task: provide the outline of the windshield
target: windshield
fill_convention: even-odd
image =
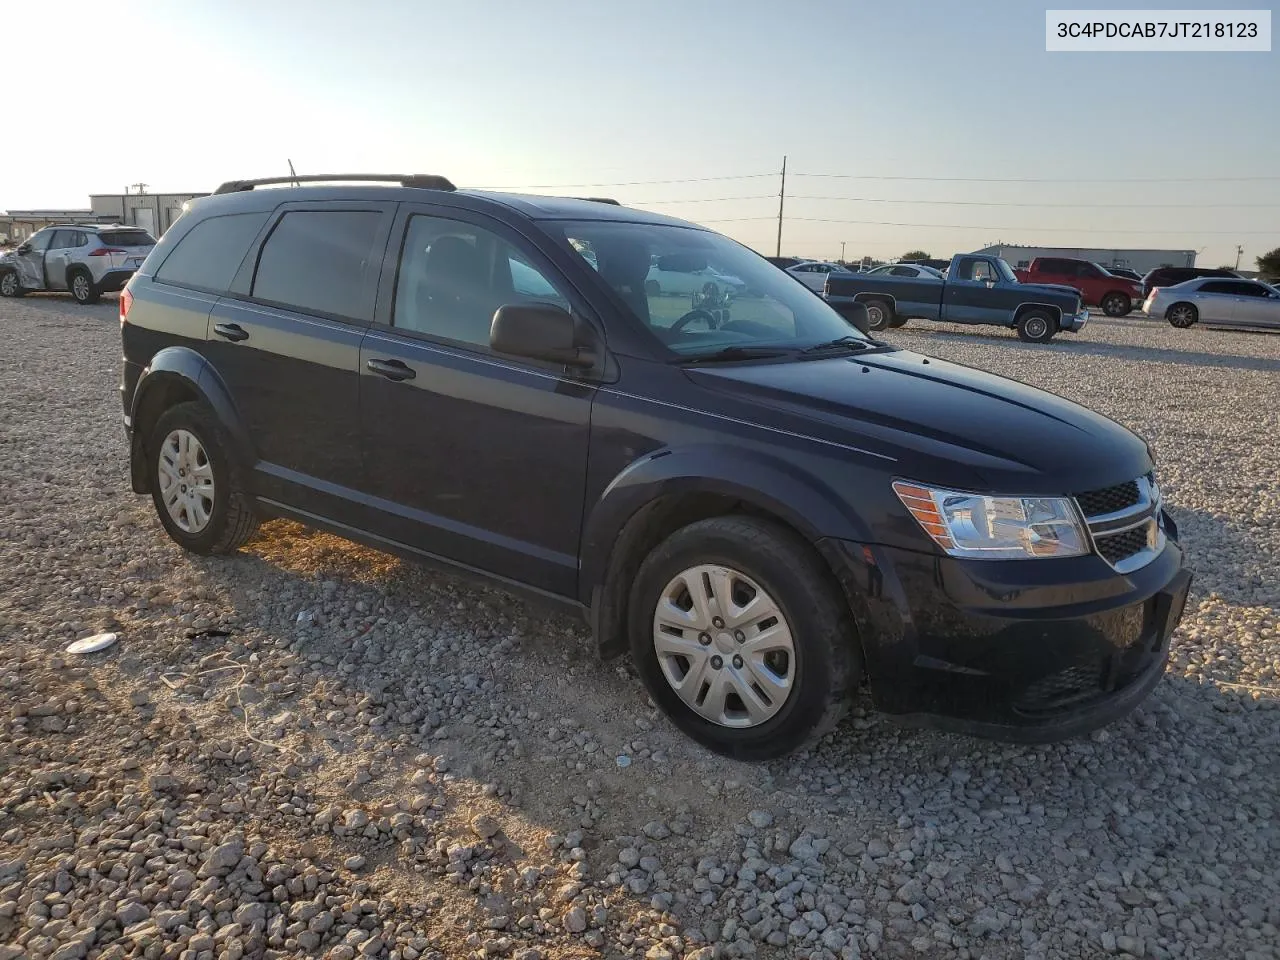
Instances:
[[[749,249],[719,234],[683,227],[638,223],[590,221],[560,223],[566,244],[596,270],[643,325],[665,346],[679,356],[695,356],[735,347],[803,348],[845,337],[867,339],[804,285]]]
[[[995,258],[995,263],[1002,280],[1009,282],[1015,283],[1019,282],[1013,270],[1007,262],[1000,258]]]

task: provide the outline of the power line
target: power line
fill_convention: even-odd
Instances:
[[[1280,204],[1251,203],[1247,204],[1223,204],[1105,203],[1035,203],[991,201],[943,200],[925,200],[894,198],[799,195],[791,194],[788,198],[796,200],[841,201],[853,202],[940,205],[981,206],[1027,208],[1091,208],[1102,209],[1115,208],[1138,209],[1252,209],[1280,207]],[[694,203],[744,201],[773,199],[773,195],[754,195],[748,196],[630,201],[635,206],[649,206]]]
[[[997,178],[897,176],[799,173],[792,173],[796,177],[890,181],[935,182],[1027,183],[1182,183],[1280,181],[1280,176],[1153,178],[1024,178],[1003,177]]]
[[[1249,234],[1272,235],[1275,230],[1209,230],[1191,229],[1174,231],[1154,229],[1142,229],[1066,227],[1056,228],[1029,225],[1011,226],[1007,225],[914,223],[890,221],[856,220],[804,217],[788,217],[788,221],[856,225],[881,225],[917,228],[969,230],[1054,232],[1065,233],[1114,233],[1164,235],[1195,234],[1213,234],[1232,235]],[[725,223],[774,220],[772,216],[700,220],[701,223]]]
[[[651,180],[620,182],[572,183],[508,186],[504,187],[490,187],[478,188],[484,190],[560,189],[570,189],[582,187],[604,187],[675,184],[713,182],[777,177],[778,173],[774,172],[757,174],[661,180]]]

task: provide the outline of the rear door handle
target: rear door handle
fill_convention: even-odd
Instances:
[[[416,372],[401,361],[394,359],[369,359],[366,365],[369,370],[393,381],[402,381],[416,378]]]
[[[233,323],[218,323],[214,325],[214,332],[218,335],[228,340],[235,342],[239,342],[249,338],[249,333],[237,324]]]

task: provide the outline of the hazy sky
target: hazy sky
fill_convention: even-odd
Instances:
[[[1280,54],[1052,54],[1044,52],[1045,5],[1028,2],[838,2],[720,0],[559,2],[555,0],[298,0],[165,0],[161,2],[14,2],[3,4],[9,126],[0,158],[0,208],[86,206],[89,192],[116,192],[141,179],[150,190],[210,190],[224,179],[286,173],[289,157],[300,172],[375,171],[444,173],[461,186],[539,188],[532,192],[602,194],[714,226],[765,252],[773,253],[781,157],[789,155],[783,253],[817,256],[895,255],[917,246],[942,257],[991,242],[1198,249],[1201,265],[1234,264],[1236,243],[1244,245],[1243,267],[1280,239]],[[623,184],[699,178],[702,182]]]

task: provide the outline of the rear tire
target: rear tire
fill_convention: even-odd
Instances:
[[[894,325],[895,314],[892,306],[886,301],[878,299],[869,299],[862,302],[867,310],[868,324],[870,331],[881,331]]]
[[[157,514],[168,535],[185,550],[202,555],[230,553],[242,546],[256,532],[259,522],[239,469],[228,453],[231,443],[213,412],[202,402],[190,401],[176,405],[160,415],[145,445],[150,489]],[[162,486],[162,458],[174,464],[166,471],[165,484],[182,483],[180,495],[186,493],[194,475],[191,465],[196,464],[213,489],[213,495],[191,510],[173,509],[168,501],[173,491]],[[171,439],[193,451],[185,462],[172,456]],[[184,476],[176,477],[175,471],[184,468]],[[198,496],[192,496],[188,502],[194,504]]]
[[[1166,312],[1166,318],[1170,324],[1176,328],[1185,329],[1194,325],[1198,320],[1198,309],[1191,303],[1182,302],[1173,304]]]
[[[629,594],[628,629],[633,660],[654,702],[685,734],[717,753],[743,761],[762,761],[790,753],[828,733],[844,714],[849,696],[861,680],[861,654],[849,610],[825,566],[807,543],[777,523],[740,516],[726,516],[697,522],[678,531],[659,544],[642,563]],[[681,694],[678,683],[694,684]],[[691,589],[703,590],[695,602]]]
[[[1019,316],[1016,322],[1016,329],[1019,339],[1025,342],[1044,343],[1052,339],[1057,331],[1057,320],[1045,311],[1036,309],[1027,311]]]
[[[908,321],[907,317],[895,315],[889,322],[889,327],[894,328],[899,328],[906,325]]]
[[[21,286],[20,279],[16,271],[11,269],[0,272],[0,296],[8,298],[15,298],[23,296],[25,292]]]
[[[1118,317],[1126,315],[1133,310],[1133,301],[1126,293],[1112,292],[1104,295],[1101,302],[1101,306],[1105,315],[1112,317]]]
[[[68,285],[74,299],[81,305],[90,305],[96,303],[100,299],[101,293],[89,272],[81,268],[70,271],[68,275]]]

